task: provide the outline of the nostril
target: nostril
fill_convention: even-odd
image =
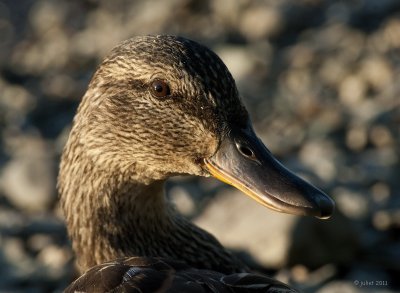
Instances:
[[[249,158],[254,158],[255,156],[254,157],[254,152],[249,148],[247,146],[243,146],[239,145],[238,148],[239,152],[243,155]]]

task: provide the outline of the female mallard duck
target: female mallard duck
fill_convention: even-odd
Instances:
[[[58,186],[69,232],[79,265],[83,271],[95,266],[70,286],[66,291],[107,292],[125,291],[140,292],[233,292],[253,289],[259,292],[288,292],[290,287],[266,277],[248,273],[248,268],[225,248],[211,235],[180,216],[166,199],[163,190],[164,181],[173,175],[184,174],[203,176],[213,176],[239,189],[260,203],[276,211],[326,218],[332,214],[334,203],[327,195],[290,172],[276,160],[254,133],[248,114],[239,97],[234,80],[224,64],[215,53],[193,41],[173,36],[147,36],[133,38],[117,46],[98,68],[78,109],[69,138],[62,156]]]

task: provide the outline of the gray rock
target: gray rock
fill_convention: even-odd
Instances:
[[[194,222],[214,235],[225,245],[230,248],[237,250],[243,250],[249,252],[255,260],[264,266],[275,268],[281,268],[287,261],[287,253],[292,241],[291,232],[296,224],[297,217],[271,211],[257,203],[247,196],[239,191],[230,189],[223,192],[216,197],[205,210]]]
[[[288,264],[291,266],[301,264],[309,268],[314,269],[318,268],[327,264],[333,264],[344,265],[352,262],[356,256],[360,251],[360,239],[350,219],[341,214],[339,210],[336,210],[333,216],[329,219],[323,221],[305,217],[300,219],[293,228],[291,245],[288,249]]]
[[[30,137],[19,137],[12,143],[17,147],[13,150],[12,159],[4,166],[0,176],[0,190],[11,203],[17,207],[25,211],[30,212],[46,211],[55,200],[55,183],[56,179],[55,170],[52,154],[50,148],[45,142],[38,138]]]

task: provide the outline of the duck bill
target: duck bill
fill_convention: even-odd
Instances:
[[[205,166],[209,173],[218,179],[237,188],[261,204],[275,211],[292,214],[313,216],[323,219],[329,218],[333,213],[335,205],[332,199],[320,190],[304,180],[297,176],[285,167],[276,159],[255,134],[250,126],[246,129],[240,129],[236,131],[230,131],[223,139],[217,151],[211,158],[205,159]]]

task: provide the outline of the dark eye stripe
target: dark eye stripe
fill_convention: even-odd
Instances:
[[[151,92],[154,96],[159,98],[168,96],[169,94],[170,96],[170,88],[168,84],[165,81],[156,79],[152,82],[150,88]]]

